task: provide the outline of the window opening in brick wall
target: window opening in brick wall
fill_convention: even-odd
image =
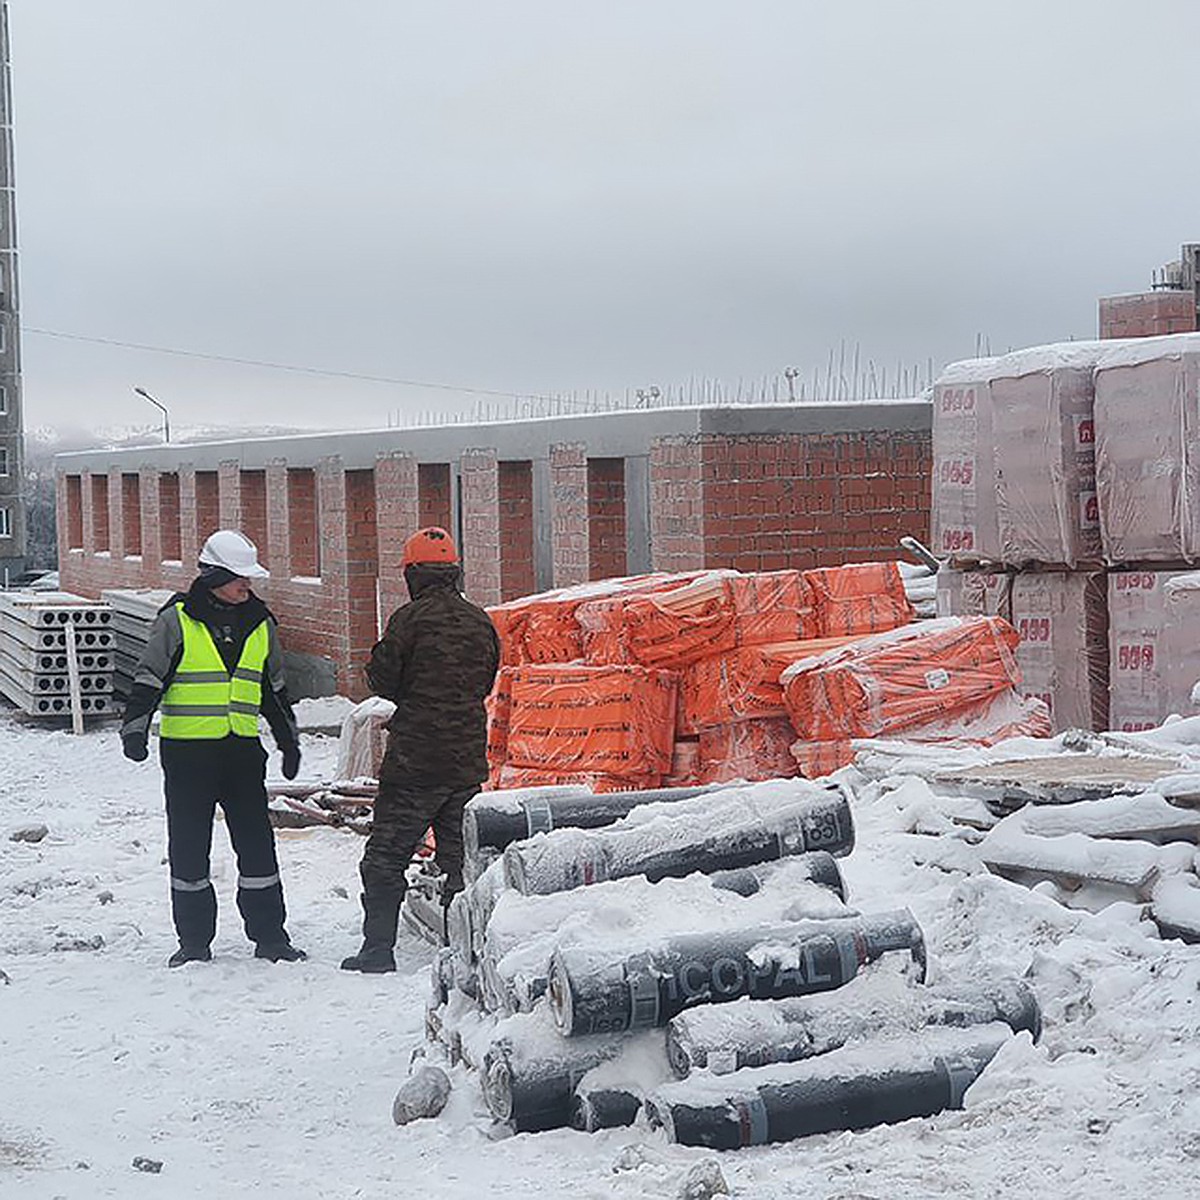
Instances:
[[[0,539],[10,539],[12,536],[12,527],[11,510],[7,507],[0,507]]]
[[[9,410],[8,407],[7,388],[0,386],[0,416],[7,415]]]
[[[501,597],[506,600],[534,593],[537,589],[534,544],[533,465],[530,460],[518,461],[501,461],[498,465],[498,482]]]
[[[379,554],[375,471],[368,469],[345,471],[346,521],[346,579],[349,613],[350,655],[355,664],[364,661],[377,637],[379,621],[377,579],[379,571]]]
[[[66,540],[68,549],[83,548],[82,479],[79,475],[67,475],[66,480]]]
[[[240,476],[241,516],[241,531],[257,546],[259,563],[268,566],[268,529],[266,472],[261,470],[244,470]]]
[[[137,474],[126,473],[121,476],[122,496],[122,516],[124,540],[124,554],[128,557],[136,557],[142,554],[140,488],[140,478]]]
[[[320,577],[319,518],[316,473],[312,468],[289,468],[287,472],[288,490],[288,521],[290,556],[289,570],[292,577]]]
[[[624,458],[588,458],[587,463],[588,543],[589,579],[593,580],[626,575],[627,570]]]
[[[202,547],[210,535],[220,528],[219,492],[219,474],[214,471],[197,471],[195,477],[195,528],[198,547]]]
[[[178,473],[168,472],[159,475],[159,520],[162,560],[169,562],[179,562],[182,556],[181,533],[180,483]]]
[[[10,471],[9,449],[5,446],[0,446],[0,477],[7,477]]]
[[[111,549],[109,509],[109,480],[107,475],[92,475],[90,478],[92,498],[93,552],[107,552]]]
[[[451,473],[449,463],[420,463],[418,467],[418,499],[419,521],[421,527],[436,526],[450,530],[452,523],[451,488],[450,483]]]

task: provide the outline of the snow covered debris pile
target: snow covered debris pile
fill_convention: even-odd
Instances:
[[[436,961],[426,1031],[477,1072],[492,1117],[519,1133],[571,1126],[586,1131],[631,1124],[643,1112],[677,1142],[721,1148],[786,1139],[825,1129],[855,1127],[958,1107],[965,1089],[1014,1030],[1040,1031],[1040,1012],[1029,990],[1011,980],[925,987],[926,954],[923,930],[908,910],[861,913],[845,905],[846,884],[833,854],[848,854],[854,839],[845,795],[837,788],[782,780],[637,806],[612,822],[613,795],[592,798],[602,816],[592,829],[545,824],[548,831],[519,841],[543,806],[559,821],[587,822],[588,798],[576,793],[515,798],[482,794],[468,808],[468,889],[454,898],[448,915],[449,944]],[[841,1108],[817,1103],[835,1077],[846,1093]],[[726,1115],[740,1104],[753,1119],[741,1131]],[[880,1055],[898,1062],[880,1073]]]

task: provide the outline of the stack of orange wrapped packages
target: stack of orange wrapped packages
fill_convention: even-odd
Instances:
[[[1016,630],[996,616],[916,621],[897,562],[756,573],[715,570],[681,575],[651,575],[602,581],[516,600],[488,609],[502,639],[503,663],[489,707],[490,787],[497,789],[572,783],[612,791],[827,774],[853,761],[854,739],[900,737],[915,740],[986,744],[1014,735],[1050,736],[1050,715],[1043,701],[1020,696]]]

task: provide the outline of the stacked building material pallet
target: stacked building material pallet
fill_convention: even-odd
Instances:
[[[26,713],[36,716],[67,716],[72,708],[68,656],[68,627],[73,631],[79,680],[80,710],[85,715],[106,715],[114,711],[113,694],[114,637],[109,606],[68,593],[58,592],[0,591],[0,693]]]
[[[101,592],[101,597],[112,609],[112,626],[115,637],[114,690],[120,695],[127,695],[131,684],[134,670],[147,641],[150,627],[162,606],[169,601],[173,593],[163,589],[114,589]]]

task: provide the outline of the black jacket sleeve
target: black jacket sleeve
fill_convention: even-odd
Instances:
[[[295,716],[287,693],[282,652],[279,642],[276,623],[272,617],[268,619],[269,649],[262,684],[261,713],[268,723],[277,746],[282,752],[299,747],[299,734]]]
[[[183,655],[183,639],[178,614],[174,608],[165,608],[156,618],[152,625],[146,645],[136,667],[129,696],[126,702],[121,730],[121,738],[147,741],[153,715],[173,677]]]

